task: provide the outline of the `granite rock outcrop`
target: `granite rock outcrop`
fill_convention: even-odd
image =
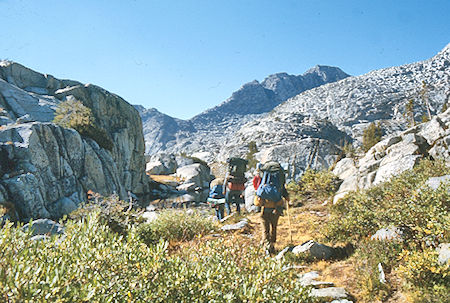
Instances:
[[[149,191],[149,182],[145,172],[144,143],[141,120],[137,110],[123,99],[95,85],[85,84],[70,80],[60,80],[50,75],[41,74],[16,63],[8,61],[0,61],[0,146],[1,165],[0,170],[0,203],[7,201],[14,204],[21,220],[32,218],[58,218],[76,208],[80,202],[84,201],[88,190],[105,194],[117,193],[121,198],[125,198],[128,191],[140,196]],[[91,109],[96,123],[114,143],[110,151],[99,147],[94,140],[81,136],[76,130],[63,128],[51,123],[57,104],[70,99],[76,99]]]

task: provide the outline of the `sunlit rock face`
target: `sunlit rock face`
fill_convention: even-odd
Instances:
[[[141,119],[136,109],[120,97],[94,85],[84,84],[70,80],[59,80],[50,75],[41,74],[16,63],[1,60],[0,65],[0,141],[1,165],[0,200],[14,203],[21,219],[44,217],[52,217],[57,218],[71,210],[86,198],[86,192],[90,190],[104,194],[116,193],[125,199],[129,190],[137,195],[147,193],[149,185],[145,172],[144,143]],[[64,129],[51,123],[57,104],[71,98],[78,100],[91,109],[97,125],[105,130],[114,143],[112,150],[105,150],[91,139],[82,137],[73,129]]]
[[[433,117],[431,121],[410,128],[398,134],[389,136],[372,147],[362,158],[357,160],[346,158],[339,161],[336,165],[333,172],[344,181],[343,182],[334,198],[335,203],[349,192],[369,188],[374,185],[387,181],[392,177],[412,168],[422,159],[426,157],[430,157],[434,159],[442,159],[450,166],[450,120],[450,108],[446,111]]]

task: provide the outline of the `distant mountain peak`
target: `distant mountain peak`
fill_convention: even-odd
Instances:
[[[199,141],[212,140],[221,141],[227,133],[237,129],[244,124],[259,116],[267,113],[284,101],[306,90],[331,82],[343,79],[349,76],[338,68],[325,66],[315,66],[302,75],[291,75],[285,72],[276,73],[268,76],[261,82],[254,80],[244,84],[227,99],[216,106],[207,110],[184,122],[189,124],[182,124],[181,121],[157,112],[143,111],[139,109],[144,125],[144,131],[146,139],[147,152],[152,153],[166,149],[175,149],[178,143],[184,147],[195,146]],[[197,137],[190,141],[189,131],[193,131],[191,135]],[[165,137],[161,136],[163,132]],[[156,122],[160,123],[159,127]]]

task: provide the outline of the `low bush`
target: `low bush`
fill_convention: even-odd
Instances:
[[[54,237],[44,241],[32,241],[29,234],[25,234],[9,223],[0,230],[0,298],[6,302],[187,302],[311,302],[315,300],[308,297],[308,290],[302,287],[297,279],[288,272],[281,271],[283,264],[265,255],[260,249],[249,246],[234,239],[225,240],[221,239],[199,244],[191,249],[187,249],[173,255],[168,255],[166,242],[161,241],[156,245],[148,246],[141,242],[134,227],[126,237],[113,232],[101,221],[98,210],[77,221],[69,220],[66,224],[65,238]]]
[[[204,235],[213,231],[217,230],[217,225],[209,218],[196,211],[189,213],[185,211],[169,210],[159,212],[159,215],[157,219],[149,223],[145,223],[138,227],[138,235],[146,244],[151,245],[157,243],[160,239],[178,241],[188,241],[199,235]]]
[[[352,192],[331,207],[331,218],[325,232],[331,240],[344,241],[351,239],[355,243],[373,234],[379,229],[393,225],[404,230],[404,235],[409,242],[418,246],[423,242],[436,244],[449,239],[450,235],[445,232],[450,227],[448,218],[449,214],[449,208],[450,194],[447,189],[449,184],[442,184],[439,189],[433,190],[424,185],[425,181],[431,177],[449,174],[450,170],[443,161],[424,160],[413,170],[407,171],[387,182],[365,191]]]
[[[133,209],[133,205],[128,202],[119,199],[118,195],[112,195],[108,197],[104,197],[89,190],[88,195],[88,202],[73,212],[69,216],[71,220],[80,220],[86,218],[91,212],[98,212],[98,219],[105,224],[114,232],[124,235],[128,233],[130,227],[143,222],[144,220],[137,211]]]
[[[287,189],[289,190],[292,195],[291,200],[304,200],[310,198],[323,199],[327,199],[334,195],[338,188],[340,183],[338,177],[328,171],[319,171],[308,169],[302,176],[299,182],[292,182],[287,185]]]
[[[363,298],[369,302],[373,302],[377,301],[381,302],[385,302],[392,292],[393,284],[380,282],[380,272],[378,266],[381,265],[385,275],[389,275],[398,263],[398,257],[403,248],[403,243],[394,241],[384,242],[366,240],[361,243],[356,251],[353,259],[355,264],[358,288]]]
[[[398,269],[399,274],[409,282],[413,291],[413,296],[415,297],[415,301],[426,302],[450,302],[450,294],[449,290],[450,286],[450,272],[449,263],[445,264],[440,264],[438,261],[438,254],[436,250],[432,248],[424,248],[426,249],[413,251],[404,250],[399,257],[402,261]]]
[[[423,160],[417,167],[400,175],[385,183],[364,191],[352,192],[330,208],[331,217],[323,233],[332,241],[350,241],[358,244],[359,248],[356,253],[356,268],[359,268],[358,280],[364,297],[367,301],[384,300],[389,294],[391,286],[378,282],[377,264],[381,263],[387,273],[392,272],[403,279],[411,292],[417,294],[415,301],[420,302],[448,302],[441,297],[450,290],[448,265],[438,265],[437,260],[436,247],[441,243],[450,242],[450,213],[450,201],[449,182],[441,184],[435,191],[424,184],[431,177],[446,175],[450,173],[450,168],[442,161]],[[395,226],[403,231],[401,243],[371,241],[370,237],[378,230],[390,226]]]
[[[296,276],[288,272],[283,272],[283,263],[277,261],[270,257],[266,257],[262,249],[241,243],[235,238],[231,238],[207,242],[191,249],[184,251],[176,258],[177,266],[172,267],[173,272],[171,277],[180,272],[177,284],[178,292],[174,292],[168,298],[168,302],[178,302],[197,301],[192,298],[199,298],[199,301],[206,302],[309,302],[316,301],[308,296],[308,290],[301,286]],[[190,298],[187,294],[192,294]]]

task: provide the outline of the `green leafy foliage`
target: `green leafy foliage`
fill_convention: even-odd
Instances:
[[[319,171],[308,169],[302,176],[299,182],[291,182],[287,185],[287,189],[289,190],[292,195],[292,200],[303,200],[311,198],[322,199],[327,199],[334,195],[337,190],[339,186],[339,179],[335,175],[328,171]]]
[[[377,143],[381,141],[381,138],[383,134],[382,129],[380,124],[370,123],[368,127],[363,131],[362,147],[364,151],[365,152],[366,152],[373,146]]]
[[[382,283],[380,280],[380,274],[378,264],[381,264],[383,270],[385,275],[389,275],[393,269],[398,263],[397,259],[403,247],[402,243],[394,241],[385,242],[371,241],[366,240],[361,242],[354,256],[357,280],[358,287],[363,298],[364,298],[369,302],[377,302],[375,301],[385,302],[386,300],[392,292],[392,285],[388,283]]]
[[[419,291],[414,292],[415,301],[424,302],[449,302],[450,298],[449,285],[450,287],[450,273],[449,264],[443,265],[438,262],[438,254],[436,250],[432,248],[424,248],[426,249],[413,251],[405,250],[400,254],[399,259],[403,260],[398,269],[399,273],[413,286],[420,286]]]
[[[141,242],[135,229],[131,228],[126,237],[115,233],[103,222],[97,209],[80,220],[66,222],[65,238],[54,237],[44,241],[33,241],[29,239],[30,234],[25,234],[10,223],[0,230],[0,299],[6,302],[126,302],[307,302],[314,302],[307,296],[308,290],[302,287],[297,279],[288,272],[281,271],[283,264],[265,255],[260,249],[239,243],[235,240],[213,240],[175,254],[169,254],[166,242],[161,241],[154,245],[148,246]]]
[[[362,270],[359,276],[360,286],[369,302],[375,299],[382,300],[389,292],[389,288],[377,283],[378,275],[374,265],[382,263],[388,274],[392,271],[398,271],[414,292],[420,293],[422,298],[427,298],[424,302],[442,302],[429,299],[437,293],[441,294],[449,292],[449,266],[437,263],[436,253],[432,253],[440,243],[450,242],[450,213],[450,201],[449,182],[441,184],[435,191],[424,184],[431,177],[446,175],[450,173],[450,168],[446,166],[444,161],[422,160],[417,167],[394,178],[389,182],[384,183],[367,190],[350,193],[330,208],[331,216],[324,232],[329,239],[336,241],[351,241],[360,245],[357,254],[362,261],[358,263],[356,267]],[[367,239],[378,230],[392,225],[402,229],[404,241],[400,243],[384,242],[380,244]]]
[[[339,158],[343,158],[346,157],[355,159],[356,157],[356,150],[351,142],[346,141],[345,140],[343,144],[341,144],[342,156]]]
[[[129,227],[143,222],[143,220],[138,212],[134,210],[130,203],[119,199],[118,195],[112,195],[108,197],[104,197],[89,190],[88,195],[89,201],[73,212],[68,216],[73,220],[78,220],[85,219],[90,213],[95,212],[98,214],[98,219],[109,227],[112,231],[125,236],[128,233]]]
[[[185,211],[169,210],[159,212],[159,215],[157,219],[149,223],[145,223],[138,227],[138,235],[146,244],[150,245],[158,242],[161,238],[165,240],[184,241],[190,240],[199,235],[204,235],[213,231],[217,230],[217,225],[209,218],[196,211],[189,213]]]
[[[426,240],[436,243],[449,236],[444,231],[450,227],[448,218],[450,194],[446,189],[446,184],[442,184],[438,190],[433,190],[423,185],[429,177],[440,176],[450,173],[450,169],[441,161],[423,160],[414,170],[408,171],[394,178],[390,181],[374,187],[368,190],[350,193],[331,208],[331,218],[326,233],[331,239],[338,240],[352,239],[355,243],[372,234],[377,230],[392,225],[405,229],[409,240],[419,243]]]
[[[59,103],[55,111],[54,123],[66,128],[72,128],[78,131],[82,135],[90,138],[97,142],[98,145],[106,149],[111,151],[113,147],[113,143],[106,131],[102,128],[96,125],[91,109],[83,105],[79,100],[70,99],[69,100]]]

